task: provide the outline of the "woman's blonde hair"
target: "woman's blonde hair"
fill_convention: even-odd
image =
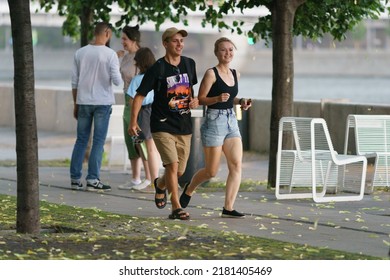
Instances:
[[[228,38],[224,37],[222,37],[220,38],[215,41],[214,48],[214,54],[216,54],[219,48],[219,44],[223,42],[228,42],[232,44],[237,51],[237,48],[233,42]]]

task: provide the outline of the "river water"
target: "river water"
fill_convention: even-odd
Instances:
[[[323,99],[346,99],[349,103],[368,104],[381,104],[390,105],[390,79],[386,77],[360,77],[342,76],[338,77],[334,76],[296,76],[294,82],[294,101],[310,101],[319,102]],[[239,84],[239,96],[255,99],[266,100],[271,100],[272,80],[272,76],[248,76],[242,75]],[[55,87],[70,89],[70,80],[36,80],[36,86]],[[116,91],[121,91],[121,87],[116,87]],[[199,85],[199,82],[195,87],[196,93]]]
[[[294,84],[294,100],[313,101],[321,101],[321,99],[347,99],[350,103],[369,104],[390,104],[390,78],[378,77],[330,77],[308,76],[302,77],[295,77]],[[272,99],[271,95],[272,85],[272,77],[241,77],[240,85],[240,95],[250,97],[254,99]]]

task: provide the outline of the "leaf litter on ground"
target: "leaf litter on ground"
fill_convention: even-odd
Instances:
[[[142,218],[105,212],[95,208],[84,209],[41,201],[40,205],[41,225],[42,230],[40,234],[16,234],[16,197],[0,194],[0,219],[0,260],[22,260],[77,259],[91,260],[95,259],[110,260],[126,259],[149,260],[201,259],[205,260],[216,259],[234,259],[238,260],[253,259],[291,260],[302,259],[345,259],[349,260],[364,259],[379,259],[375,257],[301,245],[240,234],[234,231],[210,229],[208,225],[192,226],[181,222],[165,220],[158,218]],[[272,234],[286,234],[278,230],[272,228]],[[259,230],[267,230],[263,224],[259,224]]]

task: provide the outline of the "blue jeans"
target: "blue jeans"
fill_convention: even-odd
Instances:
[[[240,130],[239,129],[238,124],[235,113],[233,109],[214,109],[208,108],[206,114],[206,118],[204,122],[201,127],[201,137],[202,143],[204,147],[215,147],[222,146],[225,140],[229,138],[237,137],[241,138]]]
[[[72,180],[80,180],[82,176],[82,167],[85,154],[91,132],[92,124],[94,125],[92,148],[90,154],[88,164],[88,173],[86,179],[88,180],[99,179],[100,175],[100,171],[105,142],[107,134],[111,110],[111,105],[79,105],[78,108],[77,131],[77,138],[73,149],[70,167],[70,175]]]

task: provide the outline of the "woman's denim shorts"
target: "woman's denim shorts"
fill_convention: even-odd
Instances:
[[[236,137],[242,138],[239,129],[238,124],[235,113],[233,109],[212,109],[208,108],[206,113],[206,117],[205,121],[201,127],[201,137],[203,146],[208,147],[213,147],[222,146],[225,140],[226,139]]]

